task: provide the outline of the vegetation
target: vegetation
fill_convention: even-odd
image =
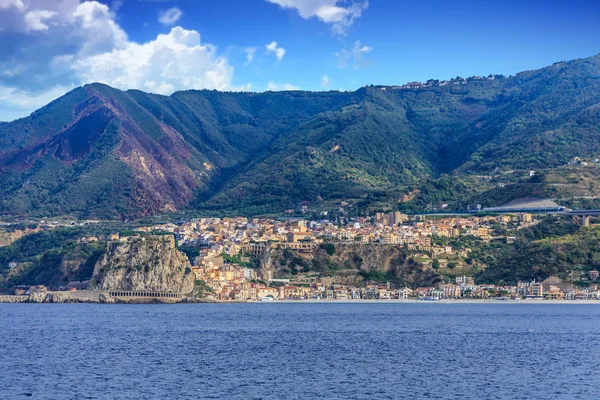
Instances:
[[[213,289],[209,286],[208,286],[206,282],[202,280],[195,280],[194,285],[194,293],[195,297],[200,298],[204,297],[205,292],[206,293],[212,293]]]
[[[537,71],[528,71],[509,78],[471,79],[468,83],[409,90],[370,86],[351,92],[310,92],[224,93],[213,91],[185,91],[166,97],[135,91],[122,92],[97,83],[77,89],[24,119],[0,125],[0,212],[15,215],[65,215],[126,219],[187,208],[207,213],[258,215],[298,208],[300,204],[319,207],[350,201],[359,213],[368,207],[410,210],[433,210],[447,204],[448,209],[459,209],[473,202],[493,206],[520,197],[555,197],[570,204],[587,204],[577,199],[598,191],[598,172],[576,183],[571,172],[561,169],[575,157],[597,157],[600,152],[600,56],[585,59],[558,63]],[[530,170],[541,171],[534,180],[523,174]]]
[[[186,254],[191,263],[200,253],[200,248],[197,246],[184,245],[186,246],[179,246],[178,249],[179,250]]]
[[[43,284],[55,286],[63,285],[72,280],[86,280],[91,277],[95,263],[106,250],[106,244],[95,242],[82,242],[80,238],[105,236],[120,230],[123,235],[133,231],[129,225],[119,223],[118,225],[110,224],[93,224],[82,226],[65,227],[52,230],[43,230],[36,233],[29,233],[8,246],[0,247],[0,293],[12,286],[22,284]],[[11,262],[17,263],[20,267],[13,271],[8,269]]]
[[[331,243],[323,243],[325,244],[321,244],[320,247],[325,250],[328,255],[331,256],[335,254],[335,246]]]
[[[600,269],[600,260],[598,256],[600,249],[600,229],[594,227],[582,229],[571,234],[528,242],[518,242],[513,245],[500,249],[490,261],[489,267],[481,273],[479,278],[484,281],[504,283],[515,283],[519,280],[536,280],[540,281],[550,276],[578,280],[582,276],[587,276],[588,271]]]

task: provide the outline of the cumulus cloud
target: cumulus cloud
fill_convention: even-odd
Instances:
[[[322,77],[321,82],[321,87],[325,89],[325,88],[329,88],[331,82],[328,76],[326,75]]]
[[[24,0],[0,0],[0,10],[4,10],[12,8],[14,8],[21,11],[25,9],[25,5],[23,1]]]
[[[45,31],[49,29],[48,22],[50,20],[58,15],[58,13],[53,11],[43,10],[33,10],[25,14],[25,18],[26,28],[31,31]]]
[[[287,83],[280,84],[272,81],[269,81],[266,90],[269,91],[290,91],[299,90],[301,89],[297,86]]]
[[[349,27],[361,16],[363,11],[367,9],[369,5],[368,0],[362,1],[356,1],[349,4],[346,0],[266,0],[267,2],[276,4],[283,8],[295,9],[302,18],[307,19],[315,17],[325,23],[331,24],[334,33],[338,35],[345,35]]]
[[[372,47],[364,45],[359,41],[355,41],[351,48],[344,48],[333,54],[337,59],[337,63],[339,68],[345,68],[351,65],[354,68],[359,68],[368,65],[365,55],[373,51]]]
[[[197,89],[206,88],[224,90],[231,88],[233,69],[224,57],[217,56],[215,47],[211,45],[201,45],[199,32],[179,27],[173,27],[169,34],[159,36],[154,40],[144,44],[130,43],[124,48],[76,60],[70,68],[85,81],[98,81],[120,88],[136,88],[160,94],[169,94],[178,89]]]
[[[43,0],[0,0],[0,60],[0,120],[12,119],[16,116],[24,116],[74,87],[92,82],[102,82],[121,89],[137,89],[164,94],[169,94],[176,90],[205,88],[224,90],[238,90],[247,89],[233,86],[233,68],[225,57],[218,54],[216,47],[203,43],[198,32],[174,26],[168,34],[162,34],[145,43],[133,43],[115,20],[114,13],[105,5],[95,1],[65,0],[58,2]]]
[[[272,41],[272,42],[264,46],[269,53],[274,53],[278,61],[281,61],[286,53],[286,50],[283,48],[278,46],[278,44],[276,41]]]
[[[183,14],[181,10],[178,7],[174,7],[159,13],[159,16],[158,21],[162,24],[166,26],[172,26],[181,18]]]

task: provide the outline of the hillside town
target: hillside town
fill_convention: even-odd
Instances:
[[[179,248],[196,249],[198,253],[190,257],[193,272],[198,282],[202,282],[204,298],[221,301],[329,299],[334,300],[361,299],[413,299],[430,300],[466,298],[479,299],[499,298],[504,299],[596,299],[600,297],[597,284],[580,290],[572,284],[553,277],[541,282],[521,282],[516,286],[500,286],[476,283],[471,276],[459,276],[430,287],[400,287],[392,282],[366,282],[359,287],[347,283],[334,276],[322,276],[312,273],[279,276],[260,268],[261,261],[271,249],[284,249],[302,257],[310,257],[315,248],[326,243],[351,243],[371,245],[400,245],[412,252],[426,265],[437,265],[442,268],[451,263],[463,264],[471,252],[471,248],[437,244],[440,238],[472,237],[482,241],[500,240],[513,241],[515,236],[498,234],[533,226],[539,222],[532,214],[473,216],[455,216],[432,219],[421,216],[410,217],[400,212],[377,213],[372,217],[341,221],[320,220],[312,221],[294,218],[280,220],[263,218],[199,218],[177,224],[171,223],[142,227],[137,230],[149,234],[173,234]],[[106,239],[126,241],[132,237],[114,234]],[[598,271],[590,271],[589,280],[597,279]],[[97,241],[103,238],[85,237],[81,241]]]
[[[432,301],[446,299],[550,299],[555,300],[600,299],[600,291],[595,283],[582,288],[554,276],[542,281],[521,282],[512,286],[476,283],[474,277],[467,275],[447,276],[444,280],[427,287],[408,287],[397,282],[366,279],[359,283],[331,274],[320,274],[313,271],[299,271],[295,273],[283,273],[261,267],[265,258],[272,250],[282,250],[301,258],[310,259],[316,248],[334,244],[354,244],[370,246],[397,245],[408,251],[426,267],[437,268],[451,267],[460,273],[467,265],[471,251],[460,239],[465,238],[482,242],[497,240],[508,242],[516,238],[512,235],[517,230],[535,225],[540,222],[534,215],[525,213],[477,216],[439,216],[435,218],[420,216],[409,216],[400,212],[377,213],[369,218],[307,220],[296,218],[279,219],[238,217],[234,218],[202,218],[176,223],[166,223],[140,227],[126,234],[115,233],[105,236],[85,236],[79,240],[84,243],[107,242],[125,242],[149,236],[168,235],[174,238],[177,248],[186,252],[198,287],[197,296],[210,301],[332,300],[376,300],[409,299]],[[86,290],[88,281],[75,281],[53,290]],[[47,290],[43,285],[34,287],[22,286],[16,287],[14,292],[18,295]],[[585,278],[593,282],[599,278],[599,271],[590,271]],[[42,225],[36,229],[48,228],[55,225]],[[17,263],[10,263],[9,268],[18,268]]]

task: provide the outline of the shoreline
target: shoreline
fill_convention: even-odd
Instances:
[[[277,300],[266,302],[258,301],[247,301],[250,303],[263,303],[268,304],[287,303],[304,303],[325,304],[329,303],[352,304],[516,304],[522,304],[526,305],[537,304],[595,304],[600,305],[600,300],[546,300],[542,299],[530,300],[515,300],[471,299],[445,299],[433,301],[427,301],[415,299],[385,299],[379,300],[375,299],[371,300],[363,299],[343,299],[338,300],[334,299],[310,299],[308,300]]]
[[[481,299],[447,299],[433,300],[405,299],[307,299],[297,300],[291,299],[267,301],[253,300],[218,300],[181,298],[177,301],[155,298],[129,298],[125,299],[113,298],[108,299],[94,296],[75,296],[67,298],[60,296],[43,296],[0,295],[0,304],[28,303],[35,304],[75,304],[79,303],[90,304],[440,304],[444,305],[463,304],[502,304],[525,305],[553,305],[557,304],[572,305],[600,305],[600,300],[559,300],[533,299],[511,300]]]

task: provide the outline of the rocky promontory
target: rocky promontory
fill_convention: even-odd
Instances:
[[[401,245],[393,244],[329,243],[324,243],[315,246],[310,252],[299,254],[287,249],[275,246],[266,251],[261,260],[261,271],[263,276],[295,275],[300,272],[317,274],[334,277],[338,283],[357,284],[365,280],[373,279],[382,281],[389,280],[403,285],[414,286],[432,286],[440,282],[441,277],[438,271],[414,259],[414,255]]]
[[[176,249],[174,236],[168,235],[164,236],[132,237],[108,243],[107,251],[103,257],[99,259],[94,268],[94,273],[89,285],[90,289],[116,291],[143,291],[187,294],[192,292],[194,287],[194,277],[189,260],[185,254]]]

